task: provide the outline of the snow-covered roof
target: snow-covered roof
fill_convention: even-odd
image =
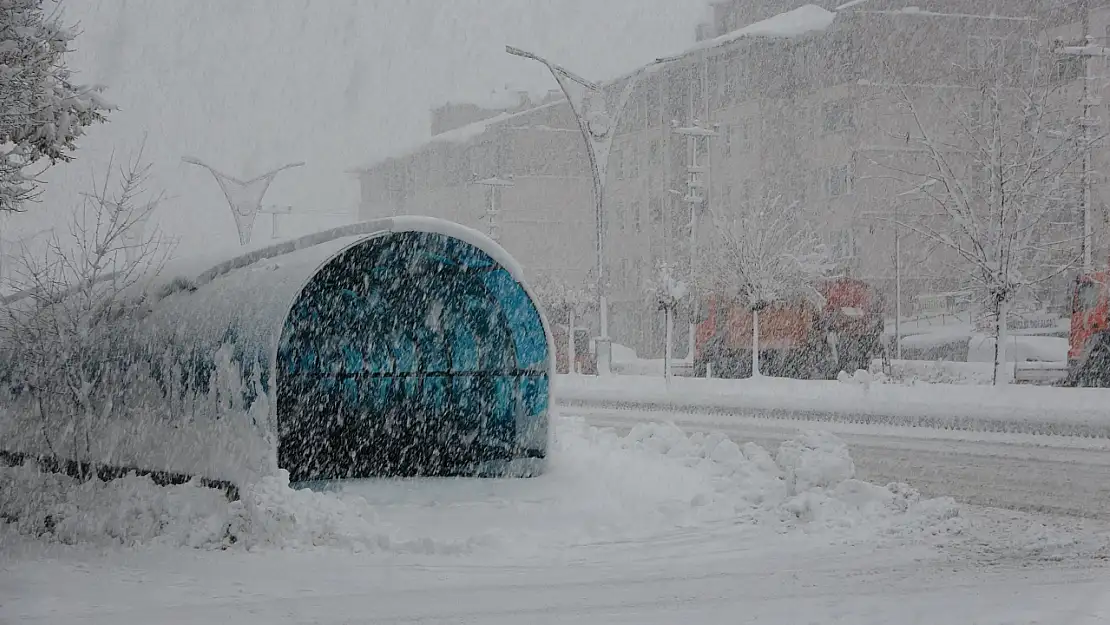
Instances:
[[[741,38],[754,37],[791,38],[817,31],[824,31],[832,25],[836,18],[836,13],[815,5],[808,4],[796,9],[779,14],[714,38],[702,41],[684,51],[682,54],[721,46]]]
[[[720,46],[744,37],[789,38],[827,29],[835,20],[836,14],[815,5],[807,5],[769,18],[716,38],[703,41],[665,60],[676,60],[688,53]],[[461,143],[477,137],[494,125],[517,118],[554,106],[564,104],[564,98],[515,113],[504,113],[437,135],[392,155],[378,159],[368,165],[351,170],[354,174],[366,171],[387,160],[410,156],[432,144],[444,142]],[[618,83],[632,75],[659,65],[658,61],[653,64],[642,66],[634,71],[603,83],[607,85]],[[540,130],[546,127],[536,126]]]
[[[953,13],[932,11],[924,10],[916,6],[908,6],[898,9],[874,10],[865,10],[860,12],[884,15],[901,15],[940,18],[975,19],[990,20],[1013,21],[1032,22],[1037,20],[1037,17],[1027,16],[1012,16],[992,14]]]
[[[415,154],[431,145],[439,143],[463,143],[481,135],[493,125],[523,117],[564,103],[564,98],[514,113],[502,113],[492,117],[474,122],[434,136],[417,144],[411,146],[392,155],[380,158],[367,165],[353,169],[352,173],[360,173],[366,171],[387,160],[404,158]],[[546,128],[539,126],[532,126],[529,128],[540,129]]]

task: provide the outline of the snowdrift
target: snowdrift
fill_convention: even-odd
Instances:
[[[21,534],[55,542],[136,545],[156,544],[211,549],[338,547],[355,551],[453,554],[482,548],[523,549],[626,540],[721,522],[748,524],[753,531],[875,534],[942,534],[960,530],[959,508],[949,499],[923,500],[906,485],[879,486],[854,479],[855,467],[844,443],[828,433],[804,433],[771,452],[751,443],[737,443],[720,434],[687,434],[671,424],[644,424],[624,436],[587,426],[582,420],[558,419],[553,464],[551,472],[532,481],[467,479],[361,480],[337,485],[333,493],[290,489],[285,471],[242,488],[242,500],[228,504],[220,492],[191,484],[159,488],[144,477],[82,483],[30,467],[0,467],[0,516]]]

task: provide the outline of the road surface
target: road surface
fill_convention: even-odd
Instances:
[[[749,413],[672,412],[575,406],[562,408],[563,414],[583,417],[593,425],[625,431],[641,422],[670,421],[688,431],[721,431],[736,441],[752,441],[771,450],[801,429],[829,429],[848,442],[860,479],[876,483],[905,482],[929,496],[951,496],[964,503],[1026,511],[1105,519],[1110,517],[1110,441],[1103,439],[940,430],[908,427],[863,425],[817,421],[812,422],[755,417]]]

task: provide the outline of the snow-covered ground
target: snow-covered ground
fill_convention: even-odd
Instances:
[[[903,484],[885,486],[858,481],[848,448],[830,432],[794,433],[781,444],[766,446],[649,423],[634,425],[626,435],[590,427],[575,417],[558,420],[551,472],[534,480],[418,480],[357,482],[328,493],[293,492],[274,479],[245,492],[243,503],[231,504],[190,485],[161,490],[139,480],[79,487],[20,468],[0,471],[4,517],[20,519],[0,526],[0,623],[244,623],[674,623],[888,623],[892,622],[1093,623],[1106,614],[1110,573],[1105,567],[1109,530],[1099,523],[961,506],[947,498],[925,499]],[[13,498],[31,484],[35,497]]]
[[[1110,437],[1110,391],[1104,389],[1047,387],[1016,385],[997,387],[944,384],[885,384],[873,376],[864,374],[838,381],[802,380],[764,377],[739,380],[676,378],[666,385],[658,376],[558,376],[554,390],[558,401],[571,404],[726,410],[738,409],[796,416],[802,419],[827,419],[896,425],[915,425],[983,431],[1021,432],[1102,437]]]

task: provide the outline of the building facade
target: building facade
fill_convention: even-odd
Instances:
[[[910,312],[917,297],[960,289],[945,253],[902,228],[896,211],[926,210],[897,199],[907,184],[890,175],[890,165],[916,157],[905,146],[912,126],[890,95],[912,85],[926,95],[944,91],[973,109],[977,76],[988,67],[1051,67],[1059,87],[1054,95],[1081,115],[1084,81],[1091,95],[1110,82],[1110,66],[1104,58],[1058,57],[1053,50],[1088,33],[1110,33],[1110,8],[1079,2],[1046,3],[1027,0],[935,0],[907,10],[905,1],[869,0],[841,9],[829,29],[795,37],[744,37],[718,43],[705,40],[804,3],[785,0],[715,2],[713,23],[699,27],[700,46],[642,75],[621,115],[611,154],[605,200],[611,331],[614,340],[649,355],[662,351],[662,317],[644,294],[655,268],[664,259],[688,268],[691,260],[690,206],[684,199],[691,157],[704,169],[708,212],[723,215],[740,203],[773,192],[800,203],[823,228],[824,240],[845,272],[873,283],[893,302],[896,282],[900,280],[903,309]],[[595,261],[595,224],[584,142],[566,101],[553,100],[531,109],[498,115],[438,135],[416,151],[375,164],[360,172],[363,218],[419,211],[483,228],[491,193],[499,192],[500,239],[532,276],[555,275],[572,282],[587,280]],[[1106,183],[1096,175],[1092,179],[1097,258],[1107,257]],[[950,113],[924,102],[931,126],[951,125]],[[512,177],[514,186],[495,190],[472,183],[487,176]],[[1072,203],[1063,212],[1062,227],[1081,230],[1080,209]],[[681,130],[695,124],[713,131],[713,136],[688,140]],[[695,250],[703,254],[709,219],[702,211]],[[1105,153],[1092,155],[1093,171],[1110,171]],[[1108,118],[1101,101],[1087,117]],[[616,93],[625,87],[625,77],[606,86]],[[894,263],[896,233],[900,239],[898,262]],[[1106,79],[1085,81],[1085,72]]]

